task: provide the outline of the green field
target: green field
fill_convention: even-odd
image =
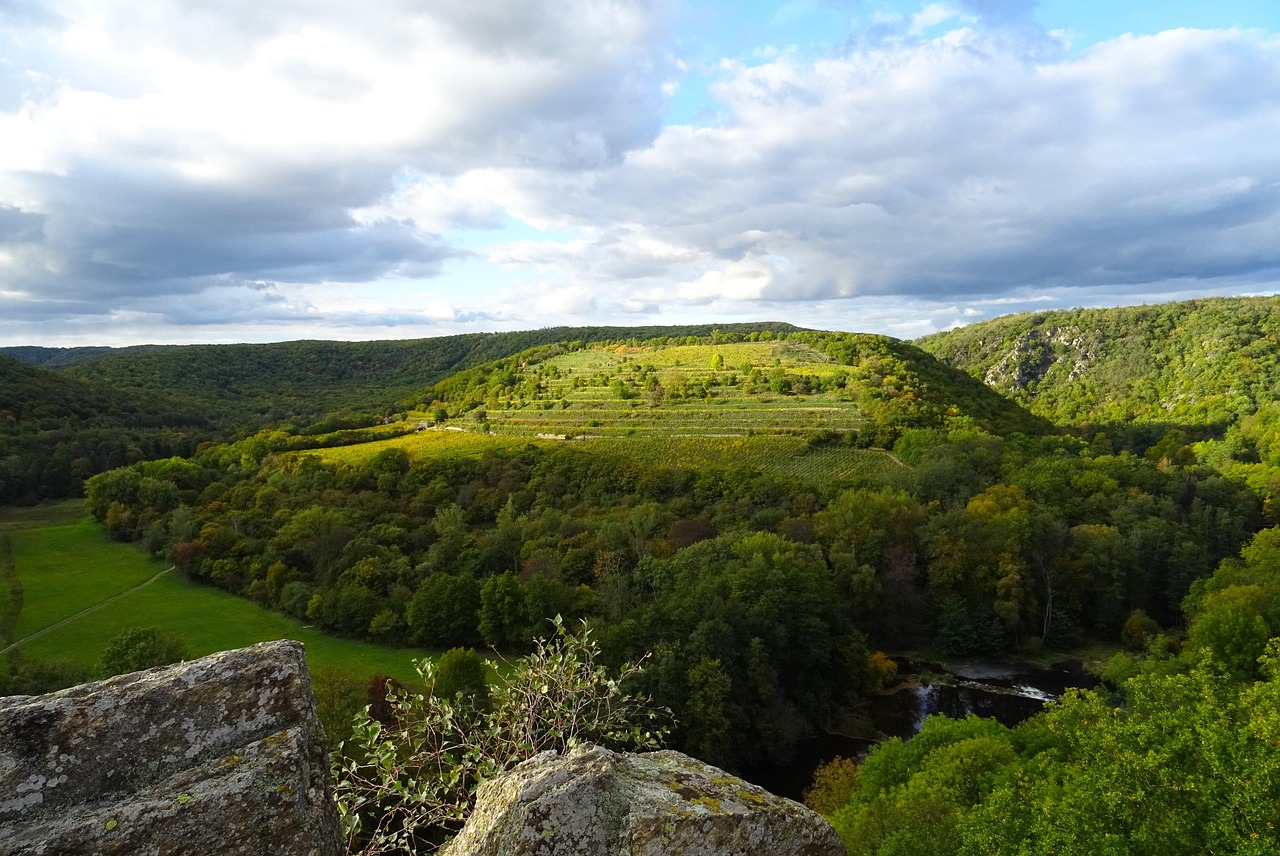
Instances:
[[[542,442],[530,437],[493,436],[464,431],[440,430],[428,430],[401,437],[365,443],[295,453],[301,455],[313,455],[328,463],[362,463],[378,453],[388,449],[402,449],[414,460],[425,460],[444,457],[463,457],[478,458],[487,450],[510,449],[522,447],[530,442]]]
[[[184,639],[192,657],[287,637],[305,643],[311,668],[330,666],[359,675],[387,674],[407,683],[417,679],[411,660],[434,653],[422,650],[394,649],[327,636],[285,616],[262,609],[232,594],[188,582],[133,546],[111,541],[78,503],[60,503],[35,509],[0,509],[0,530],[11,537],[15,572],[23,593],[14,633],[17,651],[36,658],[66,660],[92,669],[108,640],[126,628],[158,626]],[[61,625],[42,635],[33,635],[64,621]]]
[[[392,448],[404,450],[412,460],[421,461],[435,458],[478,457],[486,450],[514,449],[529,444],[548,446],[563,443],[583,451],[608,451],[656,464],[695,469],[708,467],[728,469],[745,464],[768,475],[791,478],[818,484],[854,480],[881,481],[903,466],[894,456],[881,450],[846,448],[811,448],[803,438],[789,433],[743,434],[675,434],[607,431],[573,439],[554,440],[528,436],[498,435],[432,430],[401,438],[302,453],[316,456],[327,462],[353,464],[366,462],[379,452]]]

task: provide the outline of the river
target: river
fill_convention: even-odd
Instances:
[[[994,663],[941,664],[898,659],[900,674],[905,676],[897,688],[872,699],[867,714],[875,728],[886,736],[908,739],[918,732],[927,716],[940,713],[956,718],[971,714],[994,718],[1010,728],[1035,714],[1070,687],[1093,687],[1098,679],[1084,671],[1078,662],[1070,661],[1055,669],[1035,669],[1017,665]],[[747,771],[746,778],[781,796],[799,800],[818,765],[838,756],[855,757],[870,749],[876,741],[837,735],[824,735],[801,742],[793,762],[784,766],[763,766]]]

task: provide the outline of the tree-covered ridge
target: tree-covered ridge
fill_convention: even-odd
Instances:
[[[102,471],[144,459],[193,453],[199,440],[211,435],[203,411],[186,409],[155,395],[144,399],[0,356],[0,504],[79,494],[83,479]]]
[[[422,339],[361,342],[302,341],[266,344],[146,346],[116,350],[85,349],[85,358],[66,365],[65,373],[90,383],[145,395],[161,394],[206,412],[217,424],[250,433],[266,425],[286,423],[305,424],[339,412],[380,413],[396,407],[404,399],[456,371],[543,344],[567,340],[609,340],[663,336],[709,336],[714,329],[740,331],[796,329],[787,324],[763,323],[721,326],[556,328],[506,333],[478,333]],[[65,363],[69,356],[58,349],[15,348],[12,355],[23,360]]]
[[[179,346],[159,345],[140,345],[123,347],[95,346],[61,347],[27,346],[10,346],[0,347],[0,354],[28,365],[51,369],[60,369],[110,356],[159,350]]]
[[[1153,306],[1042,312],[1003,317],[923,338],[917,344],[950,365],[960,368],[1027,406],[1033,412],[1061,424],[1149,422],[1225,427],[1280,398],[1280,297],[1201,299]]]

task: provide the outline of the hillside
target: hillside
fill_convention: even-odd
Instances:
[[[550,342],[707,337],[717,330],[739,335],[754,331],[797,330],[789,324],[764,323],[744,325],[625,328],[557,328],[513,333],[471,334],[430,339],[354,343],[307,341],[253,345],[44,348],[25,346],[0,349],[0,504],[79,495],[83,478],[137,460],[191,454],[202,441],[231,442],[270,426],[285,425],[312,436],[380,422],[384,416],[412,400],[417,392],[457,371]]]
[[[543,344],[572,340],[596,341],[635,338],[706,336],[716,329],[731,332],[797,329],[787,324],[766,323],[743,325],[624,328],[559,328],[507,333],[479,333],[425,339],[365,342],[298,341],[268,344],[149,346],[119,349],[49,349],[26,347],[0,349],[0,353],[37,365],[65,366],[65,374],[96,386],[114,388],[149,398],[158,394],[181,402],[185,408],[202,412],[218,427],[248,434],[266,425],[289,422],[301,425],[347,413],[373,414],[395,409],[403,399],[457,371]]]
[[[1280,399],[1280,297],[1208,299],[1152,306],[1058,311],[1009,316],[922,338],[916,344],[945,362],[968,373],[1027,406],[1034,413],[1061,424],[1157,422],[1191,426],[1224,426]]]
[[[199,439],[211,436],[207,419],[202,413],[173,404],[163,394],[141,397],[26,365],[0,355],[0,504],[78,494],[81,480],[97,472],[143,459],[193,453]]]
[[[941,426],[946,420],[964,416],[991,433],[1040,433],[1050,427],[1012,402],[911,345],[884,336],[842,333],[797,332],[750,341],[692,342],[676,345],[663,340],[589,347],[560,343],[461,372],[428,389],[421,404],[427,408],[443,402],[452,416],[479,410],[496,431],[561,434],[633,434],[652,431],[677,435],[736,435],[756,430],[781,430],[808,436],[834,432],[858,435],[848,438],[853,445],[890,446],[903,428]]]
[[[327,461],[366,462],[392,449],[418,460],[473,456],[536,444],[571,442],[578,451],[612,459],[691,468],[754,469],[819,485],[858,479],[881,480],[903,467],[889,451],[905,430],[977,426],[994,434],[1043,433],[1051,426],[967,376],[909,345],[881,336],[799,332],[738,338],[629,341],[606,344],[562,342],[533,349],[453,375],[425,391],[408,422],[422,429],[414,435],[340,446],[322,454]],[[287,439],[270,439],[277,449],[293,448]]]

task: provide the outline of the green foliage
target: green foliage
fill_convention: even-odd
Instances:
[[[830,817],[852,856],[924,853],[955,854],[961,850],[960,824],[966,812],[989,794],[999,777],[1017,758],[1012,733],[996,722],[971,716],[959,721],[935,716],[928,718],[919,734],[906,744],[896,738],[872,751],[859,770],[848,802]]]
[[[493,688],[488,705],[473,704],[467,693],[395,694],[391,699],[394,716],[389,727],[367,715],[357,722],[352,736],[333,757],[337,802],[351,851],[367,854],[433,851],[459,827],[469,813],[479,784],[542,750],[563,750],[585,741],[620,749],[655,749],[664,738],[666,714],[644,697],[627,692],[622,685],[640,672],[640,664],[626,663],[615,674],[596,662],[600,652],[588,629],[571,634],[557,618],[554,638],[538,641],[533,652],[504,668],[505,679]],[[427,686],[438,685],[440,667],[425,659],[417,665]]]
[[[1135,651],[1145,651],[1149,643],[1159,632],[1159,625],[1141,609],[1135,609],[1130,613],[1121,630],[1121,638],[1126,647]]]
[[[1038,733],[1043,751],[1028,754],[963,824],[964,854],[1091,853],[1157,854],[1274,853],[1280,842],[1273,818],[1280,793],[1280,746],[1273,737],[1280,733],[1275,679],[1239,685],[1202,666],[1185,674],[1138,676],[1126,684],[1127,707],[1115,707],[1100,692],[1072,693],[1040,719],[1019,730]]]
[[[104,650],[98,663],[97,672],[101,678],[174,663],[184,659],[188,656],[187,645],[183,639],[158,627],[135,628],[123,631],[111,639]]]
[[[815,770],[813,782],[804,792],[803,801],[807,806],[820,814],[831,816],[848,804],[858,781],[859,766],[856,762],[848,758],[838,756],[822,764]]]
[[[472,644],[476,637],[477,617],[481,604],[481,585],[472,577],[440,574],[428,577],[419,586],[407,608],[406,619],[415,639],[421,644],[437,647]]]
[[[329,746],[333,747],[350,733],[353,721],[369,702],[366,692],[368,681],[358,673],[331,665],[310,668],[313,694],[315,698],[317,715],[324,729]]]
[[[452,648],[435,660],[431,693],[451,699],[461,695],[468,704],[483,707],[487,705],[488,687],[490,673],[484,659],[473,649]]]
[[[1272,527],[1258,532],[1240,551],[1241,559],[1225,559],[1211,578],[1194,583],[1184,605],[1189,621],[1187,657],[1205,656],[1243,677],[1257,677],[1259,660],[1269,640],[1280,635],[1280,528]]]
[[[1149,855],[1219,853],[1272,854],[1280,844],[1275,818],[1280,782],[1280,638],[1270,638],[1280,557],[1280,530],[1264,530],[1241,550],[1241,560],[1226,559],[1212,578],[1197,583],[1186,601],[1191,626],[1181,657],[1172,657],[1151,619],[1135,610],[1125,624],[1131,642],[1145,642],[1150,654],[1145,661],[1118,654],[1107,667],[1106,677],[1119,688],[1121,703],[1106,690],[1073,691],[1012,731],[972,718],[958,723],[935,717],[908,743],[894,740],[875,749],[862,765],[846,805],[830,813],[851,854],[915,853],[933,841],[930,851],[966,856],[1020,856],[1030,853]]]
[[[617,655],[637,656],[640,644],[655,651],[654,693],[673,707],[684,728],[676,737],[696,747],[701,757],[720,766],[736,767],[787,756],[798,741],[830,723],[870,685],[866,651],[815,545],[797,544],[774,534],[759,533],[743,537],[723,536],[687,547],[670,560],[648,561],[640,584],[654,589],[653,597],[627,620],[606,629],[609,649]]]
[[[38,695],[52,692],[92,680],[95,674],[84,666],[66,660],[38,658],[11,654],[0,660],[0,696],[19,695]]]
[[[30,504],[47,498],[79,496],[85,479],[96,473],[145,459],[193,453],[199,440],[213,436],[204,415],[174,402],[168,395],[138,396],[66,377],[52,371],[24,365],[0,355],[0,505],[15,503]]]
[[[995,388],[1059,424],[1156,422],[1155,430],[1142,435],[1141,446],[1159,449],[1154,455],[1169,465],[1188,465],[1190,449],[1167,429],[1182,426],[1223,428],[1276,401],[1280,382],[1280,363],[1275,346],[1280,330],[1279,297],[1201,299],[1154,306],[1056,311],[1008,316],[925,337],[918,344],[950,365],[989,380]]]

